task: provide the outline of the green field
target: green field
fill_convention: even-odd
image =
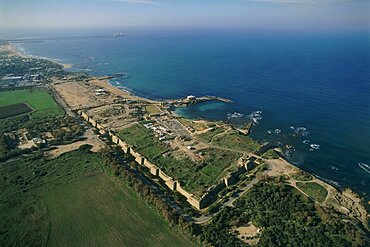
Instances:
[[[232,131],[232,132],[222,135],[216,136],[212,138],[212,144],[213,144],[228,148],[240,150],[242,151],[253,152],[257,151],[261,146],[258,142],[245,135],[241,134],[240,133],[236,131]]]
[[[161,168],[169,175],[181,181],[185,188],[188,189],[197,195],[201,195],[211,186],[220,179],[224,170],[231,166],[235,165],[236,161],[241,155],[238,153],[216,149],[209,149],[201,150],[204,158],[201,162],[197,163],[187,158],[178,159],[170,155],[163,157],[163,153],[169,154],[169,148],[160,142],[157,138],[153,136],[152,132],[141,125],[135,125],[123,130],[119,134],[119,136],[128,143],[136,147],[137,151],[143,155],[149,160]]]
[[[0,167],[0,246],[47,246],[50,231],[50,246],[65,243],[88,243],[89,239],[102,243],[108,239],[109,231],[112,242],[106,242],[112,244],[103,246],[123,246],[120,241],[138,241],[136,246],[145,245],[152,237],[155,244],[161,236],[163,243],[177,242],[189,245],[185,238],[177,237],[157,213],[152,209],[129,188],[124,185],[116,184],[109,176],[102,174],[102,160],[98,154],[78,150],[63,155],[55,159],[41,158],[21,158],[11,162],[3,163]],[[164,234],[159,236],[157,232],[161,232]],[[116,243],[114,239],[121,239]],[[130,239],[126,237],[132,235]]]
[[[268,159],[278,159],[280,157],[276,151],[272,149],[270,149],[262,155],[263,158]]]
[[[51,221],[51,228],[49,242],[48,246],[170,246],[189,246],[193,246],[186,238],[181,236],[181,234],[169,229],[166,222],[152,209],[147,206],[139,196],[130,189],[114,181],[108,176],[104,174],[99,174],[68,184],[60,186],[48,193],[47,198],[48,209]]]
[[[4,106],[0,106],[0,119],[2,119],[18,115],[30,112],[32,111],[32,107],[31,109],[27,104],[23,103],[17,103],[19,104],[15,104]]]
[[[56,116],[64,114],[62,108],[58,105],[50,94],[45,89],[41,88],[34,88],[32,89],[11,90],[7,91],[0,91],[0,106],[5,106],[22,103],[26,103],[31,106],[35,110],[32,114],[33,118],[34,117]]]
[[[155,105],[147,105],[145,108],[149,115],[150,114],[156,114],[161,113],[161,110]]]
[[[325,199],[328,193],[326,189],[322,186],[315,182],[305,182],[307,183],[298,182],[297,185],[297,187],[307,194],[310,197],[322,203]]]

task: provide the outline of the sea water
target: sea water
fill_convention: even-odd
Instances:
[[[56,59],[64,63],[74,64],[73,70],[85,71],[93,75],[111,75],[115,73],[128,73],[123,77],[110,82],[114,85],[127,89],[139,95],[154,99],[180,98],[189,95],[213,95],[231,99],[235,103],[209,102],[177,109],[177,113],[187,117],[226,121],[238,125],[252,118],[255,123],[251,136],[261,141],[269,141],[283,148],[289,160],[297,166],[318,176],[340,187],[350,187],[369,198],[370,190],[370,176],[368,167],[370,163],[370,43],[368,34],[359,32],[344,32],[252,31],[248,30],[220,31],[132,30],[127,30],[126,37],[118,38],[109,37],[92,39],[78,39],[48,40],[41,43],[25,43],[17,46],[31,54]],[[56,34],[46,32],[42,34],[49,37]],[[109,33],[105,29],[102,33]]]

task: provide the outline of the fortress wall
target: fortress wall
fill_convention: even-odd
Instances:
[[[190,205],[191,205],[198,210],[201,210],[202,208],[200,202],[200,201],[193,197],[189,197],[191,198],[188,198],[188,201]]]
[[[256,164],[254,162],[248,161],[244,166],[247,171],[249,171],[255,168],[256,166]]]
[[[131,150],[130,152],[131,154],[135,159],[135,161],[141,165],[143,165],[144,161],[144,157],[137,152],[132,149]]]
[[[166,174],[160,169],[159,168],[159,172],[158,175],[162,180],[166,182],[166,181],[171,180],[173,180],[172,177],[171,177]]]
[[[112,142],[116,143],[118,146],[120,142],[120,138],[112,134],[109,136],[111,136]]]
[[[104,130],[105,133],[105,127],[101,124],[99,123],[98,122],[96,127],[100,130]]]
[[[150,169],[150,173],[155,176],[158,176],[159,172],[159,168],[153,165]]]
[[[192,195],[192,194],[188,192],[182,188],[180,182],[177,183],[177,188],[176,190],[182,195],[188,199],[193,196]]]
[[[155,167],[155,165],[151,163],[145,158],[143,165],[149,169],[151,169],[154,165]]]
[[[207,207],[217,200],[218,196],[218,195],[222,190],[226,188],[226,185],[223,180],[222,180],[215,186],[209,189],[202,197],[199,201],[199,205],[200,209],[206,208]]]
[[[224,178],[224,182],[226,186],[227,187],[238,182],[240,180],[239,176],[243,173],[247,171],[245,167],[246,166],[240,166],[237,171],[233,172],[234,173],[228,174],[230,175]]]
[[[97,127],[97,123],[93,118],[89,118],[89,122],[95,127]]]
[[[85,112],[81,111],[79,111],[79,115],[83,117],[85,121],[89,121],[89,117]]]
[[[177,181],[175,181],[172,179],[168,180],[165,182],[165,183],[168,188],[173,191],[175,191],[177,186]]]

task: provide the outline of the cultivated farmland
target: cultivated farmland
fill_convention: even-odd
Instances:
[[[169,229],[166,222],[135,193],[129,188],[121,183],[120,184],[104,173],[89,177],[72,183],[60,186],[55,189],[50,191],[47,196],[47,201],[51,222],[51,228],[48,246],[163,246],[183,246],[192,246],[192,244],[178,233]]]
[[[28,105],[24,103],[19,103],[21,104],[15,104],[11,105],[3,106],[0,107],[0,119],[2,119],[18,115],[30,112],[33,110]]]
[[[31,89],[26,89],[6,91],[0,91],[0,106],[6,106],[15,104],[26,103],[34,109],[32,116],[37,117],[45,117],[49,116],[52,117],[57,116],[63,114],[63,111],[60,106],[56,103],[51,95],[45,89],[41,88],[35,88]]]
[[[116,181],[110,176],[103,173],[102,166],[103,161],[99,155],[82,149],[59,156],[53,159],[38,157],[21,158],[15,161],[5,163],[0,166],[0,246],[141,246],[174,246],[191,246],[187,239],[175,231],[170,230],[167,224],[154,209],[150,208],[138,195],[120,181]]]

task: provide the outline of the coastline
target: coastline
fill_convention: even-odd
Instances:
[[[160,101],[148,99],[144,97],[137,96],[133,93],[128,90],[121,89],[110,84],[109,79],[97,77],[93,77],[89,76],[94,84],[116,95],[120,95],[124,97],[130,98],[133,100],[141,100],[150,103],[159,104],[165,101]],[[26,57],[46,59],[59,64],[63,65],[63,67],[68,68],[68,66],[74,66],[72,65],[64,65],[59,62],[49,58],[34,56],[30,54],[25,53],[21,51],[12,45],[6,45],[10,52],[15,55],[21,56],[22,57]],[[330,193],[338,193],[342,194],[339,190],[332,185],[324,181],[314,174],[310,174],[316,178],[315,180],[319,181],[320,184],[325,185],[325,189],[326,187]],[[343,193],[351,196],[348,197],[355,198],[351,201],[356,201],[361,200],[359,195],[352,191],[348,191],[344,188]],[[282,158],[283,163],[280,163],[280,166],[287,166],[298,170],[302,170],[293,164]],[[283,168],[281,173],[280,171],[280,175],[284,175],[284,170]],[[182,117],[184,116],[179,116]]]

